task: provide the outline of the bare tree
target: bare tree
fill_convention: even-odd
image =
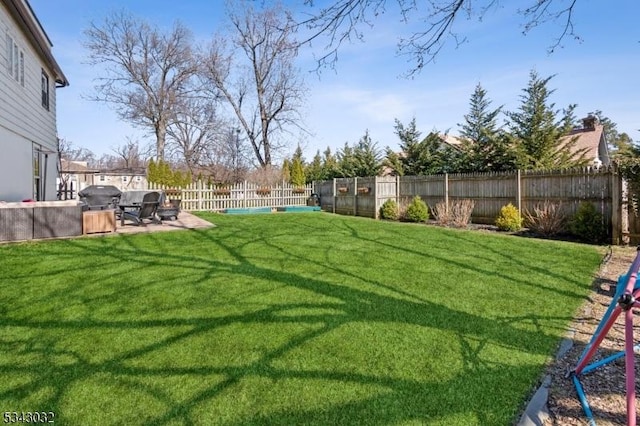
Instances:
[[[126,142],[111,149],[116,154],[115,159],[116,167],[129,169],[134,168],[142,168],[146,167],[146,163],[151,154],[148,151],[141,147],[138,141],[127,137]]]
[[[86,148],[76,146],[73,142],[62,138],[57,138],[58,145],[59,159],[62,160],[62,159],[70,161],[82,161],[87,162],[90,167],[95,163],[95,155],[93,152]]]
[[[103,76],[97,79],[95,100],[113,104],[119,116],[135,125],[151,130],[156,136],[156,154],[158,159],[164,159],[166,130],[176,102],[189,95],[190,83],[195,70],[191,45],[192,37],[190,31],[179,23],[175,24],[171,31],[166,33],[155,27],[121,10],[107,16],[101,24],[91,23],[89,28],[85,31],[86,39],[85,46],[89,51],[89,63],[93,65],[102,65]]]
[[[298,23],[308,29],[310,34],[303,44],[311,42],[323,36],[327,37],[326,53],[318,59],[319,66],[332,65],[337,59],[338,51],[343,42],[364,38],[364,32],[362,27],[371,28],[376,18],[396,6],[401,22],[407,24],[418,21],[424,26],[424,30],[415,32],[406,37],[399,37],[398,46],[399,54],[409,56],[414,65],[407,75],[412,75],[434,60],[448,40],[452,40],[457,46],[467,39],[455,30],[455,22],[461,18],[481,20],[489,12],[499,6],[500,0],[428,0],[424,1],[408,0],[334,0],[314,11],[316,1],[312,0],[304,0],[304,4],[310,6],[311,13]],[[563,26],[560,34],[550,47],[549,51],[556,49],[566,37],[578,38],[574,32],[573,17],[577,0],[527,0],[524,8],[513,7],[524,18],[523,30],[525,34],[534,28],[548,22],[561,22]]]
[[[167,129],[167,134],[170,148],[176,160],[183,161],[186,166],[193,174],[198,166],[203,166],[209,151],[211,151],[216,129],[219,125],[220,120],[216,115],[215,107],[209,99],[198,97],[191,97],[182,102],[180,107],[173,117],[171,122]]]
[[[250,143],[259,166],[264,168],[272,164],[272,154],[285,145],[277,138],[293,126],[301,128],[299,110],[302,106],[304,86],[299,71],[293,64],[297,54],[297,44],[293,37],[295,26],[288,13],[279,7],[260,11],[254,10],[250,2],[241,2],[238,10],[230,11],[230,20],[234,33],[233,43],[229,44],[223,37],[216,35],[203,55],[201,74],[206,86],[215,91],[216,96],[219,92],[233,111],[247,139]]]

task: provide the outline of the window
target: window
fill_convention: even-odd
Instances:
[[[122,176],[122,180],[125,184],[128,180],[128,177],[126,176]]]
[[[24,52],[21,51],[20,54],[20,84],[24,87],[25,82],[24,77]]]
[[[43,69],[42,71],[42,75],[41,79],[42,85],[42,105],[45,109],[49,110],[49,78],[45,71]]]
[[[105,176],[104,175],[100,175],[99,177],[99,181],[102,182],[106,181],[105,180]]]
[[[136,179],[137,182],[141,182],[142,178],[141,180],[141,176],[137,176]]]
[[[23,86],[24,86],[24,52],[19,49],[17,44],[13,38],[7,32],[6,37],[6,46],[7,68],[9,75]]]
[[[33,175],[34,179],[33,180],[34,187],[33,192],[33,200],[40,201],[41,188],[40,184],[41,180],[40,175],[40,152],[38,147],[34,145],[33,154]]]

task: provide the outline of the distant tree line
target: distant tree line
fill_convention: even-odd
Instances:
[[[325,180],[338,177],[377,176],[381,174],[402,175],[420,175],[537,169],[559,169],[590,165],[593,159],[586,156],[586,148],[576,147],[577,137],[570,136],[570,132],[581,125],[574,113],[576,105],[570,105],[563,109],[557,109],[549,99],[553,91],[547,87],[553,76],[543,78],[531,70],[527,87],[523,89],[520,99],[520,104],[516,111],[504,111],[502,106],[494,107],[485,89],[479,83],[470,97],[469,111],[458,126],[459,136],[454,139],[434,129],[424,137],[419,130],[415,118],[405,124],[396,119],[395,133],[399,139],[399,151],[387,147],[384,151],[372,140],[368,131],[354,145],[346,144],[334,154],[329,147],[322,154],[319,150],[309,163],[302,160],[306,181]],[[621,162],[640,158],[640,151],[628,135],[617,131],[616,124],[598,110],[591,113],[603,126],[612,159]],[[501,116],[505,118],[503,124],[498,124]]]

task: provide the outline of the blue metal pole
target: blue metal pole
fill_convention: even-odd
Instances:
[[[572,379],[582,407],[585,414],[588,420],[589,426],[597,426],[592,412],[588,402],[585,395],[583,387],[581,383],[576,375],[572,375]]]

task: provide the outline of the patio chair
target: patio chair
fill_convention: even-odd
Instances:
[[[149,192],[143,196],[141,204],[134,207],[130,206],[120,205],[121,209],[121,222],[123,225],[125,219],[133,221],[136,226],[144,225],[145,227],[144,219],[148,219],[157,224],[161,224],[162,222],[160,218],[156,214],[161,194],[158,192]]]

